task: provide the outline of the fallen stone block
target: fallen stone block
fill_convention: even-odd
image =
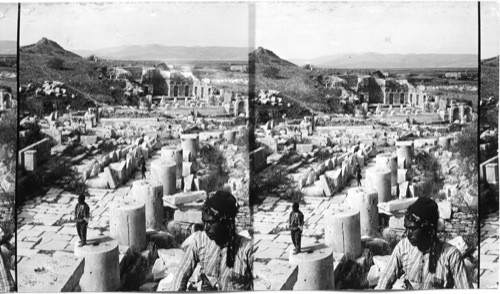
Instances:
[[[399,199],[388,201],[389,202],[379,203],[377,206],[381,209],[387,212],[395,212],[403,210],[405,210],[418,199],[416,198],[409,198],[405,199]]]
[[[404,214],[402,213],[394,213],[389,219],[389,224],[388,226],[390,229],[405,230],[404,223]]]
[[[325,172],[325,175],[328,179],[329,177],[330,182],[333,186],[333,189],[336,190],[341,190],[341,189],[343,186],[343,182],[342,171],[339,169],[335,169],[337,170],[329,171]]]
[[[104,176],[109,187],[109,188],[113,189],[117,188],[118,184],[119,184],[112,171],[110,168],[111,167],[105,167],[104,170]]]
[[[308,186],[313,185],[316,179],[316,173],[314,171],[310,171],[307,176],[306,186]]]
[[[293,290],[293,287],[297,281],[298,273],[298,265],[290,265],[287,261],[276,259],[271,259],[266,266],[260,263],[256,264],[256,269],[259,270],[254,272],[256,277],[254,290],[259,291],[259,290],[268,291]]]
[[[17,283],[19,292],[49,292],[53,293],[66,292],[70,292],[77,287],[84,271],[84,259],[76,257],[70,254],[57,254],[55,257],[44,254],[35,254],[28,257],[24,257],[18,264],[18,279]]]
[[[323,192],[323,188],[321,185],[314,183],[315,184],[302,188],[301,192],[306,196],[318,197],[322,197],[324,196]]]
[[[452,206],[451,202],[447,201],[442,201],[437,203],[438,204],[439,214],[440,218],[445,219],[449,219],[451,218],[452,210]]]
[[[203,222],[201,217],[202,213],[201,210],[188,210],[184,211],[180,210],[175,210],[173,219],[176,223],[177,222],[189,223],[194,224]]]
[[[207,195],[206,191],[193,191],[191,192],[177,193],[173,195],[165,196],[163,196],[163,200],[175,205],[180,205],[193,202],[203,201],[207,199]]]
[[[122,162],[113,163],[109,165],[110,170],[112,171],[117,184],[120,184],[126,181],[127,180],[126,173],[126,162],[124,161],[120,161]]]
[[[322,175],[319,177],[320,181],[320,185],[322,186],[323,190],[325,196],[329,197],[333,196],[334,192],[334,190],[329,180],[330,179],[324,176],[326,175]]]

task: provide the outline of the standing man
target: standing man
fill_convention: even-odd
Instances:
[[[303,228],[304,222],[304,218],[303,214],[299,209],[299,203],[297,202],[292,205],[292,212],[290,213],[289,220],[289,226],[291,230],[291,236],[293,244],[295,248],[293,253],[294,255],[299,253],[301,249],[301,236]]]
[[[80,238],[79,247],[86,245],[87,228],[90,214],[90,210],[89,207],[85,201],[85,196],[82,192],[82,194],[80,194],[78,199],[78,203],[75,208],[75,214],[76,226],[78,235]]]
[[[146,170],[146,163],[144,157],[142,157],[141,162],[141,169],[142,179],[146,179],[146,174],[145,176]]]
[[[452,288],[461,289],[472,288],[472,284],[467,274],[463,261],[457,248],[445,242],[440,241],[437,237],[437,225],[439,217],[438,206],[434,200],[424,197],[419,197],[416,202],[408,207],[404,220],[404,225],[406,229],[406,237],[401,240],[396,246],[392,254],[389,262],[381,276],[375,289],[391,289],[396,280],[404,275],[404,283],[406,289],[437,289]]]
[[[358,164],[356,171],[357,177],[358,188],[359,187],[361,187],[361,181],[362,177],[360,165]]]
[[[253,290],[253,248],[251,240],[238,234],[236,230],[235,220],[238,210],[238,204],[236,198],[231,194],[225,191],[218,191],[206,200],[202,208],[202,220],[204,224],[204,230],[195,232],[191,243],[186,250],[173,284],[173,291],[185,291],[190,277],[198,264],[200,265],[200,276],[203,282],[201,289],[211,291],[219,290],[224,291],[246,291]]]

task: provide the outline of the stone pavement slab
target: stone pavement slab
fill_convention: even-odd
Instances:
[[[53,293],[60,292],[68,292],[72,291],[76,288],[83,273],[84,267],[84,262],[83,258],[77,258],[73,256],[57,256],[57,258],[44,254],[36,254],[23,258],[18,264],[18,272],[24,273],[18,276],[18,292],[49,292]]]

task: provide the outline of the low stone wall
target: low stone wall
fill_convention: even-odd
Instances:
[[[22,150],[18,151],[18,166],[22,168],[23,167],[25,166],[25,160],[24,156],[26,151],[34,150],[37,152],[36,155],[36,164],[41,164],[48,160],[50,156],[51,148],[50,140],[49,138],[45,138],[33,144],[28,146]]]
[[[480,164],[480,170],[479,168],[480,174],[480,180],[482,180],[486,178],[486,165],[490,163],[498,163],[498,155],[494,157],[489,159],[484,162]]]

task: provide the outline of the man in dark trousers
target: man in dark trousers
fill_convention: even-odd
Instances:
[[[296,254],[300,252],[301,248],[301,236],[303,228],[304,222],[304,218],[303,214],[299,209],[299,203],[295,202],[292,206],[292,212],[290,213],[289,220],[289,224],[291,231],[291,236],[293,244],[295,248],[293,254]]]
[[[90,211],[89,207],[85,201],[85,196],[84,194],[80,194],[78,199],[78,203],[75,208],[75,216],[77,232],[80,238],[79,248],[80,247],[86,245],[86,241],[87,229],[89,219]]]
[[[144,157],[141,160],[141,167],[142,179],[146,179],[146,174],[145,176],[146,170],[146,163]]]
[[[361,183],[362,175],[361,169],[359,165],[359,163],[356,170],[357,178],[358,187],[361,187]]]

